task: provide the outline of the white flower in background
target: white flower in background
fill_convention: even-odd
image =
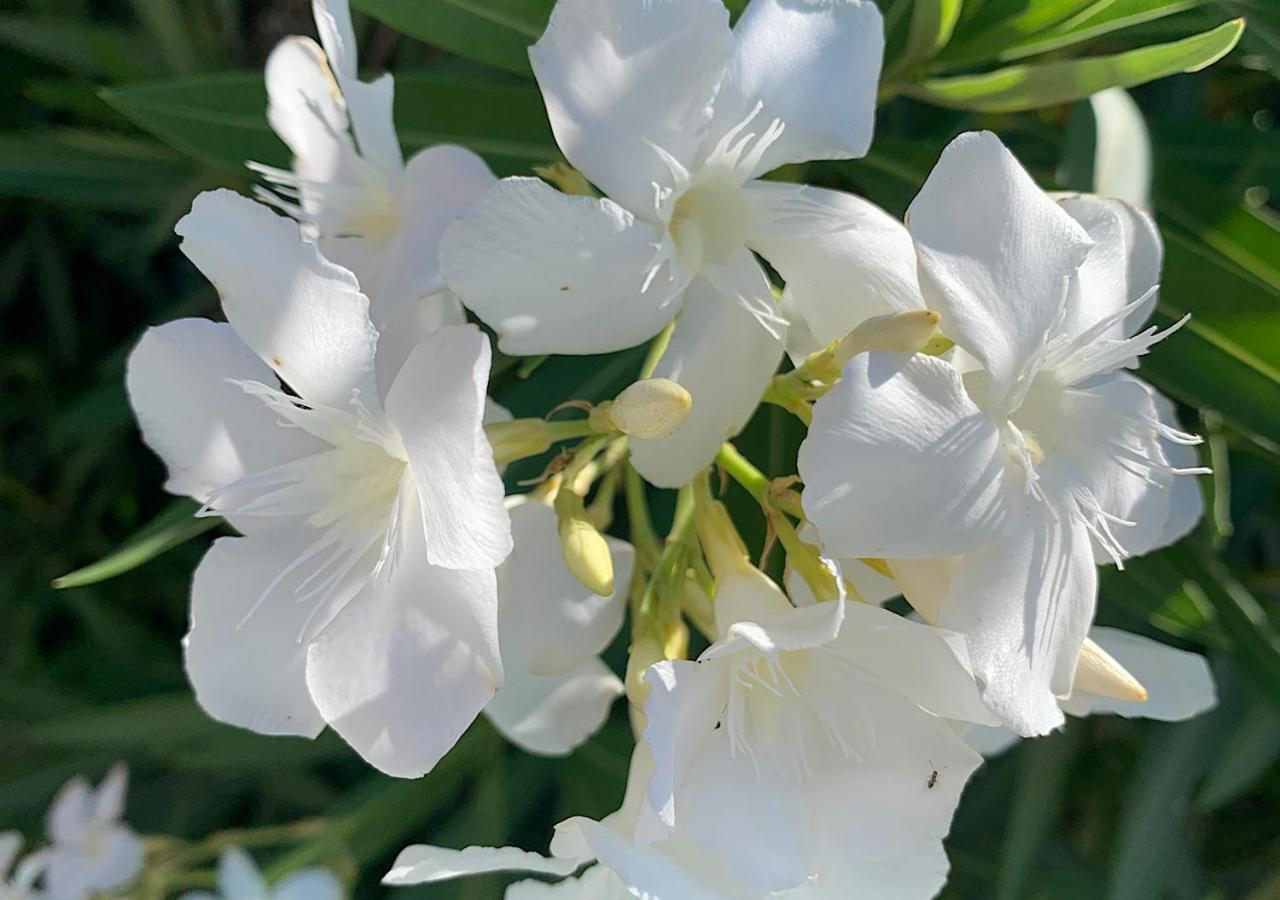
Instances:
[[[39,853],[43,867],[45,894],[51,900],[81,900],[95,894],[117,890],[129,884],[142,869],[144,854],[143,841],[121,820],[127,788],[127,769],[121,764],[111,769],[95,791],[84,778],[73,778],[59,792],[48,814],[47,829],[52,845]]]
[[[218,892],[195,891],[184,894],[181,900],[342,900],[344,893],[340,882],[332,872],[322,868],[308,868],[291,873],[273,886],[268,885],[251,857],[239,847],[229,847],[220,857],[218,869]]]
[[[1124,204],[1084,195],[1055,201],[1042,193],[993,134],[963,134],[947,148],[908,213],[908,224],[918,249],[920,282],[928,306],[942,314],[941,330],[964,352],[955,361],[871,351],[848,362],[841,383],[815,404],[812,426],[799,455],[806,514],[817,528],[827,552],[838,557],[887,558],[908,599],[928,621],[964,633],[987,703],[1020,735],[1043,734],[1063,722],[1056,697],[1068,694],[1096,602],[1096,559],[1118,561],[1176,540],[1200,515],[1195,483],[1174,475],[1193,471],[1190,446],[1199,440],[1176,429],[1168,402],[1124,371],[1167,333],[1141,327],[1153,305],[1162,252],[1151,219]]]
[[[1115,714],[1127,718],[1142,718],[1174,722],[1190,719],[1214,708],[1217,700],[1212,672],[1202,656],[1165,645],[1145,637],[1112,628],[1097,626],[1089,631],[1096,653],[1100,650],[1120,671],[1120,677],[1103,680],[1088,676],[1079,666],[1071,693],[1059,701],[1063,711],[1076,718],[1097,714]],[[965,741],[988,758],[1004,751],[1018,740],[1018,735],[1003,727],[973,726],[964,732]],[[1126,679],[1133,690],[1124,690]]]
[[[187,670],[201,705],[215,718],[263,733],[314,736],[328,723],[371,763],[392,775],[417,776],[431,769],[502,685],[494,569],[511,551],[511,532],[500,480],[482,426],[490,352],[487,339],[473,326],[450,326],[425,339],[407,358],[384,394],[374,384],[376,331],[368,315],[368,302],[351,273],[325,260],[294,223],[237,194],[221,191],[201,195],[178,227],[184,251],[219,290],[229,325],[191,318],[148,330],[130,358],[126,384],[145,439],[169,466],[168,490],[196,497],[246,535],[217,540],[194,574],[190,631],[185,640]]]
[[[440,264],[449,286],[500,335],[500,347],[511,354],[600,353],[630,347],[651,338],[678,315],[680,320],[655,374],[681,383],[694,397],[690,418],[669,438],[632,441],[633,463],[653,484],[681,485],[710,462],[719,444],[745,424],[781,359],[785,323],[766,274],[751,253],[758,252],[788,281],[803,282],[814,255],[808,246],[833,232],[849,233],[831,252],[856,253],[870,281],[898,280],[898,255],[884,263],[893,273],[880,273],[881,230],[908,244],[900,226],[871,204],[841,193],[759,180],[761,175],[786,163],[862,156],[870,145],[884,39],[881,14],[868,0],[753,0],[732,31],[722,0],[560,0],[530,56],[558,143],[568,161],[608,197],[567,196],[535,178],[506,178],[463,213],[441,241]]]
[[[604,598],[584,587],[564,563],[555,513],[546,503],[524,497],[512,497],[507,500],[514,540],[513,552],[497,571],[499,605],[498,626],[506,683],[485,708],[485,714],[504,736],[527,752],[557,756],[569,753],[601,727],[614,700],[623,693],[623,683],[598,657],[616,636],[624,618],[634,552],[629,543],[606,537],[612,561],[615,587],[613,594]]]
[[[353,271],[370,302],[370,315],[380,333],[379,368],[384,391],[417,341],[441,326],[466,322],[459,303],[444,287],[437,265],[436,246],[443,231],[459,212],[497,180],[479,156],[458,146],[442,145],[425,148],[404,162],[392,116],[393,77],[386,73],[370,84],[358,80],[355,40],[348,0],[312,0],[313,13],[324,50],[308,37],[286,37],[272,52],[266,67],[269,122],[294,155],[292,172],[250,163],[272,184],[271,190],[260,189],[258,195],[299,219],[306,237],[317,242],[325,257]]]
[[[34,887],[46,864],[46,855],[39,852],[19,860],[19,853],[23,844],[22,835],[15,831],[0,832],[0,900],[38,900],[43,895]]]

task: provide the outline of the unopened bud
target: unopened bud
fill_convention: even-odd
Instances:
[[[655,440],[670,436],[685,422],[694,403],[689,392],[677,382],[664,378],[651,378],[637,381],[624,390],[608,408],[609,418],[618,431],[637,438]]]
[[[870,318],[862,323],[839,342],[834,351],[835,363],[840,366],[859,353],[870,351],[888,351],[913,353],[922,349],[934,335],[940,321],[940,314],[931,310],[915,310]]]
[[[607,542],[598,530],[583,516],[573,516],[560,519],[559,528],[563,558],[569,570],[581,584],[600,596],[612,596],[614,589],[614,574],[612,558]]]
[[[1073,692],[1083,692],[1120,701],[1133,702],[1142,702],[1148,699],[1148,693],[1141,683],[1116,660],[1091,639],[1086,638],[1078,658],[1073,685]]]
[[[541,419],[526,418],[485,424],[485,434],[493,450],[494,458],[499,466],[510,462],[543,453],[549,448],[552,442],[552,436],[546,422]]]

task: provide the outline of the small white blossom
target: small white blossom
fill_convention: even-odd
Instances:
[[[0,900],[39,900],[43,895],[34,887],[47,864],[47,854],[36,853],[22,859],[18,859],[23,843],[23,837],[16,831],[0,832]]]
[[[834,249],[875,283],[900,281],[901,253],[886,259],[859,244],[910,243],[888,216],[869,203],[842,193],[760,180],[760,176],[785,163],[862,156],[870,145],[884,40],[881,14],[868,0],[814,3],[797,0],[753,0],[732,30],[722,0],[560,0],[530,57],[557,141],[569,162],[607,195],[604,199],[563,194],[534,178],[507,178],[476,201],[444,235],[440,263],[449,286],[500,335],[500,348],[514,354],[610,352],[644,342],[679,315],[678,325],[654,374],[679,382],[694,398],[688,421],[669,437],[632,441],[632,462],[652,483],[668,487],[684,483],[710,462],[719,444],[744,426],[780,361],[787,324],[753,250],[768,260],[789,283],[804,284],[814,256],[810,247],[830,234],[845,234]]]
[[[308,868],[291,873],[273,886],[269,886],[250,856],[238,847],[229,847],[220,857],[218,871],[218,892],[214,893],[202,891],[188,892],[180,900],[342,900],[344,893],[340,882],[331,871],[321,868]]]
[[[439,238],[460,211],[497,180],[477,154],[449,144],[426,147],[404,162],[392,117],[393,77],[386,73],[370,84],[358,79],[356,49],[348,0],[313,0],[312,7],[323,49],[308,37],[286,37],[271,54],[266,67],[269,122],[294,155],[292,172],[251,163],[271,183],[271,190],[259,189],[259,196],[300,220],[307,238],[316,241],[325,257],[353,271],[370,302],[370,316],[380,333],[379,378],[384,390],[418,340],[442,326],[466,322],[459,303],[444,287],[435,255]]]
[[[418,343],[383,393],[375,381],[376,332],[356,278],[301,238],[297,224],[237,194],[222,191],[201,195],[178,227],[184,251],[219,290],[229,325],[188,318],[149,330],[130,357],[126,383],[145,439],[169,466],[169,490],[202,500],[208,513],[225,516],[244,536],[217,540],[194,574],[190,632],[184,641],[187,671],[202,706],[217,719],[265,733],[314,736],[328,723],[373,764],[392,775],[421,776],[447,751],[502,684],[494,568],[509,554],[512,541],[501,481],[482,428],[490,353],[487,339],[473,326],[447,326]]]
[[[806,513],[817,528],[826,551],[840,558],[887,558],[906,596],[928,621],[964,633],[987,703],[1019,734],[1043,734],[1063,722],[1056,697],[1068,693],[1096,602],[1096,561],[1115,561],[1168,544],[1190,528],[1201,511],[1195,483],[1175,476],[1197,471],[1190,448],[1199,439],[1176,428],[1168,402],[1124,370],[1168,333],[1141,327],[1153,307],[1161,257],[1160,239],[1150,218],[1123,203],[1081,195],[1054,200],[1044,194],[993,134],[964,134],[948,147],[908,213],[925,298],[958,348],[950,360],[874,351],[851,359],[838,386],[815,404],[812,426],[798,458]]]
[[[60,790],[48,814],[47,829],[52,845],[37,855],[42,859],[45,894],[50,900],[83,900],[95,894],[117,890],[129,884],[142,869],[144,854],[143,841],[121,820],[127,787],[127,769],[121,764],[111,769],[95,791],[84,778],[74,778]]]

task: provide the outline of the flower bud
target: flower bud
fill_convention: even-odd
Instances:
[[[835,362],[840,367],[858,353],[877,350],[913,353],[920,350],[932,339],[940,321],[939,313],[931,310],[915,310],[870,318],[862,323],[839,342],[834,352]]]
[[[495,461],[500,465],[543,453],[549,448],[552,442],[552,436],[546,422],[542,419],[527,418],[490,423],[485,426],[485,434],[493,450]]]
[[[614,575],[612,558],[607,542],[597,529],[583,516],[574,515],[560,519],[559,528],[563,558],[569,570],[580,583],[600,596],[612,596],[614,589]]]
[[[617,430],[634,437],[652,440],[664,438],[674,433],[686,420],[693,404],[691,394],[680,384],[665,378],[651,378],[637,381],[624,390],[608,408],[608,416]]]
[[[1116,660],[1091,639],[1086,638],[1078,658],[1072,690],[1127,702],[1144,702],[1148,697],[1148,693],[1141,683]]]

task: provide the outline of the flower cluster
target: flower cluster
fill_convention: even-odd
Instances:
[[[360,81],[346,0],[313,0],[320,41],[287,38],[268,62],[269,121],[295,155],[291,171],[257,166],[260,202],[224,190],[201,195],[177,228],[183,251],[218,290],[226,322],[187,318],[149,329],[129,359],[127,388],[146,442],[169,466],[168,490],[193,497],[240,534],[215,541],[195,573],[184,660],[199,703],[216,719],[266,734],[315,736],[328,725],[380,771],[407,778],[427,774],[480,714],[528,753],[564,755],[593,735],[625,692],[637,738],[623,806],[602,822],[574,817],[558,827],[548,857],[513,848],[407,848],[386,881],[406,885],[485,871],[527,871],[566,880],[515,884],[506,896],[701,898],[930,897],[946,882],[944,839],[967,779],[1005,736],[1038,736],[1092,710],[1184,719],[1213,705],[1212,679],[1200,658],[1093,624],[1098,568],[1177,541],[1200,517],[1196,454],[1170,403],[1132,373],[1167,333],[1146,325],[1158,292],[1162,245],[1150,216],[1119,199],[1045,194],[994,134],[964,133],[947,146],[902,223],[858,196],[775,179],[783,164],[861,157],[870,147],[885,34],[871,0],[753,0],[733,27],[721,0],[560,0],[530,57],[567,170],[498,180],[470,150],[436,145],[403,160],[392,119],[393,77]],[[652,342],[643,378],[607,404],[545,397],[548,411],[585,406],[585,418],[514,419],[488,397],[492,349],[509,355],[600,354]],[[809,426],[792,477],[770,482],[729,444],[762,402],[778,403]],[[750,491],[787,556],[782,585],[754,565],[708,475],[715,464]],[[675,523],[665,544],[653,537],[642,482],[678,490]],[[502,467],[562,447],[532,492],[506,496]],[[225,896],[269,896],[250,865],[233,855],[222,866]],[[621,679],[599,657],[630,618],[630,661]],[[623,486],[632,543],[605,536]],[[881,606],[900,593],[917,616]],[[708,646],[689,660],[690,625]]]

